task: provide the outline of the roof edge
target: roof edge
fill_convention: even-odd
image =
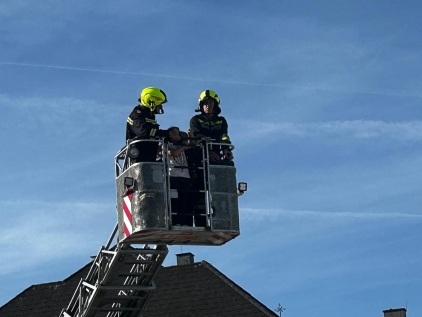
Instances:
[[[36,286],[41,285],[43,286],[48,285],[59,284],[64,282],[62,281],[55,281],[57,282],[52,282],[36,284],[33,284],[29,286],[14,297],[12,298],[4,304],[5,305],[0,306],[0,311],[11,302],[16,299],[18,298],[31,289]]]
[[[0,311],[4,308],[10,303],[26,292],[31,288],[35,285],[34,284],[28,287],[24,290],[12,298],[4,304],[5,305],[0,306]]]
[[[28,287],[18,294],[5,303],[4,305],[0,306],[0,311],[9,304],[9,303],[18,298],[35,286],[39,286],[40,285],[44,286],[49,285],[60,284],[65,283],[75,275],[79,273],[83,270],[89,265],[89,266],[92,265],[92,261],[90,262],[63,280],[54,282],[50,282],[37,284],[33,284]]]
[[[208,262],[202,259],[201,264],[221,279],[228,285],[257,308],[268,316],[273,317],[278,317],[278,315],[276,314],[249,293],[242,288],[234,282],[212,265]]]

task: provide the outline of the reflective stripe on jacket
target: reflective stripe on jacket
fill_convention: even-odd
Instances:
[[[136,138],[134,137],[143,138],[149,138],[157,136],[168,137],[168,130],[159,130],[159,125],[155,119],[155,114],[151,112],[148,108],[137,105],[132,111],[127,119],[126,130],[126,140]]]
[[[209,137],[218,141],[219,142],[230,143],[230,139],[228,135],[228,125],[226,120],[224,117],[215,115],[210,119],[204,114],[200,114],[192,117],[190,121],[190,127],[192,130],[194,138]]]

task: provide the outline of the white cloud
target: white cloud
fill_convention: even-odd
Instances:
[[[100,5],[83,1],[76,1],[59,3],[53,0],[44,0],[40,2],[24,0],[15,0],[0,2],[0,30],[3,30],[3,38],[11,42],[17,42],[21,44],[37,45],[45,43],[57,36],[59,37],[60,32],[69,27],[72,21],[81,20],[80,16],[89,13],[96,18],[89,19],[91,24],[100,23],[101,27],[105,16],[122,17],[126,17],[135,16],[140,19],[145,16],[149,17],[154,15],[158,15],[170,10],[177,5],[172,2],[151,3],[150,1],[129,1],[117,4],[113,1],[102,1]],[[72,36],[83,37],[87,31],[86,30]]]
[[[114,224],[115,213],[113,203],[93,203],[73,202],[54,203],[35,201],[0,201],[0,207],[3,225],[0,231],[1,238],[0,245],[3,255],[0,260],[0,275],[9,274],[32,266],[36,266],[54,259],[65,258],[73,256],[83,256],[107,242],[107,225],[112,231]]]
[[[396,220],[400,219],[418,221],[418,220],[422,221],[422,214],[402,213],[397,212],[393,213],[353,212],[329,212],[321,211],[299,210],[271,209],[241,208],[241,211],[247,219],[263,220],[283,218],[296,219],[305,218],[309,220],[310,218],[315,219],[319,219],[323,218],[328,219],[346,219],[354,220],[352,219],[361,220]]]
[[[347,212],[333,212],[302,210],[268,209],[240,208],[240,214],[243,228],[243,232],[250,230],[250,226],[253,222],[255,231],[253,239],[262,243],[276,243],[279,249],[288,249],[298,245],[307,246],[316,242],[327,243],[330,241],[342,240],[346,237],[371,235],[372,230],[381,226],[398,226],[404,224],[422,222],[422,214],[401,213]],[[248,251],[256,250],[259,253],[260,245],[252,245]]]
[[[104,105],[92,100],[84,100],[66,97],[56,98],[30,97],[16,97],[5,94],[0,94],[0,105],[4,107],[8,107],[16,109],[22,109],[26,111],[37,111],[33,113],[35,115],[40,112],[49,112],[53,111],[60,115],[67,115],[71,113],[76,113],[93,114],[97,112],[101,113],[105,112],[108,106]]]
[[[311,123],[298,123],[282,122],[278,123],[270,122],[261,122],[249,120],[237,120],[235,119],[230,121],[233,131],[239,131],[240,134],[238,139],[261,139],[265,137],[307,137],[338,136],[349,137],[361,139],[368,139],[384,137],[393,139],[404,140],[414,140],[418,141],[422,140],[422,121],[389,122],[356,120],[350,121],[334,121]]]
[[[105,132],[110,133],[110,129],[117,120],[121,119],[123,127],[128,112],[127,107],[123,106],[102,104],[92,100],[85,100],[66,97],[56,98],[32,97],[17,97],[6,94],[0,94],[0,107],[6,107],[11,109],[11,114],[15,117],[13,121],[6,122],[1,128],[10,131],[22,128],[29,134],[43,132],[45,136],[49,138],[53,137],[65,139],[77,139],[77,137],[91,136]],[[21,120],[27,117],[29,113],[32,120]]]
[[[267,209],[241,208],[242,234],[231,244],[238,243],[236,254],[239,264],[234,271],[227,263],[228,269],[232,275],[238,278],[252,269],[255,277],[251,279],[259,284],[258,276],[272,276],[267,288],[284,292],[303,291],[323,282],[327,291],[338,291],[345,287],[337,282],[343,279],[366,277],[364,282],[350,282],[354,289],[375,288],[392,282],[386,277],[391,273],[396,283],[400,283],[397,278],[408,278],[400,275],[401,267],[417,267],[422,262],[421,258],[407,253],[402,255],[400,249],[416,242],[418,238],[415,234],[406,234],[409,226],[422,222],[422,214],[398,213],[331,212],[303,210]],[[252,253],[255,259],[266,258],[266,262],[279,263],[279,265],[258,265],[250,259]],[[381,283],[379,275],[383,277]]]

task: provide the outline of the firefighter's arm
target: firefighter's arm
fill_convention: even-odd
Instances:
[[[155,133],[153,129],[156,128],[156,125],[150,122],[147,122],[146,118],[142,116],[136,115],[128,118],[127,121],[130,126],[131,129],[136,136],[140,138],[144,138],[146,137],[153,136]]]
[[[140,115],[135,115],[132,120],[129,116],[128,121],[128,122],[131,127],[132,131],[136,134],[137,137],[145,138],[146,137],[167,137],[169,133],[165,130],[160,130],[158,124],[154,122],[155,120],[150,119]]]

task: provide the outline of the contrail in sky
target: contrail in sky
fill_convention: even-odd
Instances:
[[[192,80],[194,79],[182,78],[184,77],[173,76],[162,74],[155,74],[143,72],[136,72],[118,71],[110,70],[92,69],[88,68],[70,67],[66,66],[48,65],[36,64],[24,63],[4,62],[0,62],[0,64],[4,65],[21,66],[25,66],[36,67],[47,68],[67,70],[82,71],[90,72],[105,73],[121,74],[128,75],[136,75],[147,76],[167,78],[180,79]],[[200,78],[196,80],[201,80]]]
[[[0,65],[19,66],[35,67],[56,69],[65,70],[80,71],[101,73],[118,74],[127,75],[146,76],[182,80],[201,82],[214,82],[235,85],[258,86],[265,87],[284,88],[310,90],[327,91],[340,93],[355,94],[366,94],[402,97],[422,97],[421,93],[409,91],[364,91],[343,89],[310,85],[302,85],[272,84],[264,83],[266,84],[246,82],[216,79],[212,79],[208,78],[204,79],[195,77],[187,77],[162,74],[158,74],[143,72],[134,72],[98,69],[74,67],[53,65],[48,65],[27,63],[5,62],[0,61]]]

